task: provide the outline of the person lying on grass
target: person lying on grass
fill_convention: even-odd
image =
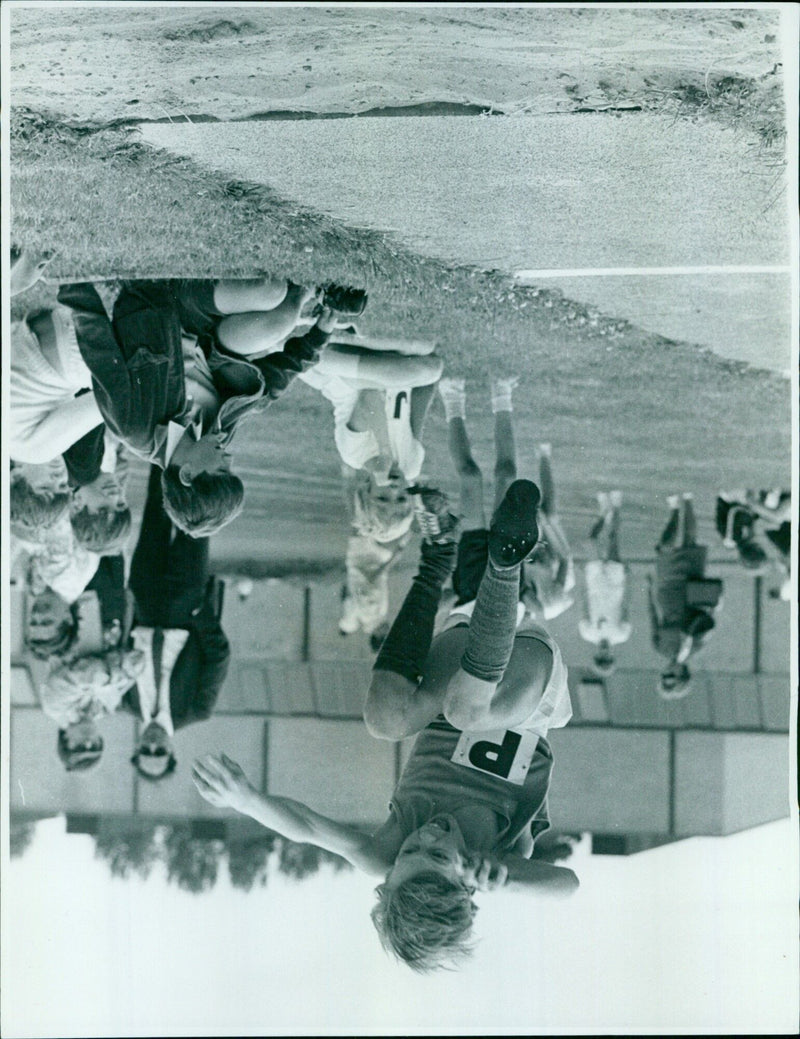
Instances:
[[[388,820],[373,835],[333,821],[294,799],[261,795],[231,758],[209,756],[195,762],[193,776],[198,792],[213,805],[232,807],[292,840],[314,844],[338,854],[364,872],[382,878],[372,916],[384,947],[418,973],[455,965],[470,952],[476,893],[508,886],[539,895],[570,896],[579,886],[573,870],[530,860],[536,837],[548,828],[547,794],[553,759],[546,737],[548,728],[565,725],[571,715],[566,670],[557,646],[542,628],[532,625],[517,631],[520,564],[538,540],[535,516],[540,492],[530,481],[515,481],[495,514],[489,532],[489,561],[475,602],[457,607],[434,640],[434,621],[442,590],[455,558],[454,520],[439,492],[421,492],[419,516],[424,535],[419,571],[376,660],[364,715],[369,731],[378,738],[397,739],[420,733],[392,797]]]
[[[165,509],[176,528],[193,537],[209,537],[235,518],[242,509],[244,490],[241,479],[232,473],[228,448],[238,425],[247,414],[264,409],[284,391],[296,375],[316,363],[341,314],[361,313],[366,303],[366,292],[330,285],[322,292],[317,321],[303,336],[286,337],[294,327],[301,306],[315,294],[280,279],[265,278],[252,281],[126,281],[113,306],[113,325],[109,322],[97,290],[89,283],[60,286],[59,301],[71,309],[83,358],[91,373],[93,393],[108,428],[137,456],[160,467]]]

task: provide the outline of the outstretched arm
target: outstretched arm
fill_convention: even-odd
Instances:
[[[217,807],[229,807],[253,819],[291,841],[311,844],[341,856],[356,867],[368,873],[381,874],[385,871],[385,865],[377,854],[372,837],[352,827],[341,824],[317,813],[301,802],[286,798],[260,794],[247,779],[241,767],[223,753],[220,757],[210,756],[195,761],[193,768],[194,785],[205,799]]]
[[[502,861],[507,870],[506,887],[512,890],[525,890],[549,896],[563,898],[573,895],[580,886],[577,876],[571,869],[525,858],[518,855],[508,855]]]

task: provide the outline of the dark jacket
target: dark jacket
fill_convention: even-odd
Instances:
[[[132,620],[133,610],[133,601],[131,593],[125,588],[125,566],[122,554],[110,556],[102,556],[94,575],[86,587],[86,591],[93,591],[97,594],[103,631],[110,630],[116,623],[121,637],[126,637]]]
[[[70,446],[62,455],[67,468],[70,486],[75,489],[90,484],[100,476],[105,447],[105,424],[101,423],[92,430]]]
[[[213,577],[208,583],[203,603],[193,619],[188,638],[176,661],[170,677],[170,707],[174,728],[178,729],[194,722],[207,720],[212,713],[228,671],[231,656],[229,642],[221,626],[223,582]],[[120,707],[141,718],[138,690],[135,685],[124,695]]]
[[[93,391],[106,424],[136,455],[163,467],[168,421],[181,421],[187,413],[182,344],[181,312],[175,282],[127,282],[115,303],[112,327],[95,287],[88,283],[61,286],[58,301],[72,307],[81,353],[92,374]],[[286,341],[283,350],[252,361],[222,353],[212,336],[203,336],[203,346],[222,405],[215,423],[230,442],[238,422],[251,411],[263,410],[284,391],[295,376],[317,362],[320,350],[330,337],[314,326],[303,336]]]

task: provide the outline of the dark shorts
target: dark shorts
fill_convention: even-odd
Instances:
[[[197,336],[215,336],[216,329],[223,315],[214,304],[214,282],[210,280],[174,280],[173,285],[181,326],[185,331]]]
[[[488,529],[482,528],[465,531],[461,534],[458,545],[456,563],[452,578],[453,589],[457,597],[455,605],[459,606],[474,601],[477,597],[479,587],[489,560],[488,543]],[[520,588],[523,589],[525,578],[523,565],[520,575]]]
[[[456,563],[452,578],[453,588],[457,598],[456,605],[462,605],[475,599],[488,562],[488,529],[465,530],[461,535],[458,543]]]
[[[765,531],[765,535],[782,555],[788,559],[791,547],[791,526],[789,521],[785,521],[778,530],[769,530]]]

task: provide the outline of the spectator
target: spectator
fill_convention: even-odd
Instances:
[[[690,692],[690,672],[686,662],[692,654],[699,650],[715,626],[714,613],[721,603],[722,581],[704,578],[708,547],[696,543],[696,524],[691,493],[682,496],[674,495],[667,499],[670,510],[670,516],[656,548],[657,555],[655,581],[648,577],[648,593],[654,649],[669,660],[668,666],[662,670],[657,692],[665,699],[680,699]]]
[[[585,563],[584,574],[585,581],[584,616],[578,621],[581,638],[597,646],[593,658],[593,667],[598,675],[605,677],[613,673],[616,666],[615,647],[626,642],[630,637],[632,628],[628,620],[627,571],[620,560],[619,539],[620,513],[622,495],[620,491],[598,494],[600,517],[591,529],[590,538],[595,558]],[[604,534],[605,542],[601,547],[600,540]]]

